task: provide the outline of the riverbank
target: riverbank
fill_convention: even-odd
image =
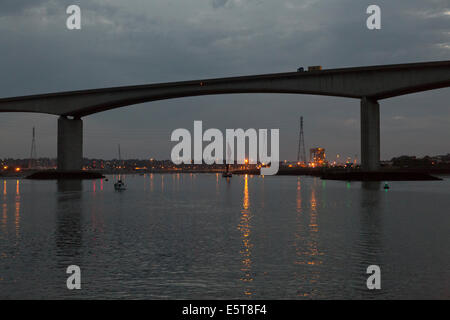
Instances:
[[[442,179],[431,175],[425,172],[412,172],[380,171],[378,172],[325,172],[321,175],[321,179],[326,180],[334,180],[357,181],[431,181],[442,180]]]
[[[41,171],[33,173],[25,178],[29,179],[40,180],[73,180],[94,179],[100,179],[105,177],[104,175],[98,172],[90,171],[65,171],[65,172],[53,170],[46,171]]]
[[[299,176],[304,175],[319,177],[324,180],[364,181],[430,181],[443,180],[430,174],[429,170],[417,169],[402,170],[393,168],[385,169],[375,172],[366,172],[355,169],[317,168],[282,168],[278,171],[277,175],[295,175]],[[232,173],[238,175],[243,174],[260,175],[259,170],[255,169],[249,170],[237,170]],[[446,171],[440,171],[435,174],[449,174],[450,172]]]
[[[365,181],[429,181],[442,180],[434,175],[446,175],[450,174],[450,170],[432,170],[417,168],[402,169],[390,168],[385,168],[376,172],[363,172],[357,169],[331,168],[314,168],[292,167],[281,167],[276,175],[283,176],[283,175],[300,176],[314,176],[326,180]],[[0,174],[0,178],[7,179],[16,179],[53,180],[96,179],[104,178],[107,175],[123,175],[134,174],[138,175],[151,174],[200,174],[205,173],[220,174],[224,171],[221,169],[214,168],[212,169],[176,169],[140,170],[141,171],[129,170],[114,170],[92,171],[88,170],[65,172],[61,172],[53,169],[38,171],[33,170],[14,173]],[[253,175],[260,175],[260,170],[255,168],[231,171],[235,175],[242,175],[246,174]]]

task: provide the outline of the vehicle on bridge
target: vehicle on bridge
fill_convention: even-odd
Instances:
[[[320,71],[322,70],[322,66],[308,66],[308,68],[306,71],[304,67],[299,67],[297,70],[297,72],[314,71]]]
[[[320,71],[322,70],[322,66],[308,66],[308,71]]]

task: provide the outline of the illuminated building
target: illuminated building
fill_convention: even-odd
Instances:
[[[321,166],[325,165],[326,161],[326,157],[325,150],[324,148],[317,147],[319,148],[311,148],[310,151],[310,162],[313,167]]]

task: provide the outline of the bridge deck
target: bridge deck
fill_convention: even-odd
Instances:
[[[327,69],[316,71],[291,72],[220,78],[139,85],[50,93],[6,98],[0,99],[0,112],[30,112],[47,113],[59,115],[69,115],[82,116],[128,105],[158,100],[192,96],[215,94],[250,93],[278,93],[311,94],[355,98],[370,97],[377,100],[404,94],[446,87],[450,86],[450,61],[429,62],[345,68]]]

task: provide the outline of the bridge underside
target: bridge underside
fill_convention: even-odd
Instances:
[[[361,99],[361,147],[362,169],[371,171],[379,169],[380,151],[380,119],[379,100],[410,93],[442,88],[450,86],[450,61],[351,68],[306,72],[296,72],[204,80],[122,87],[77,91],[0,99],[0,112],[31,112],[52,114],[62,116],[58,121],[58,168],[62,170],[79,170],[82,166],[82,117],[95,113],[130,105],[152,101],[202,95],[248,93],[282,93],[324,95]]]

